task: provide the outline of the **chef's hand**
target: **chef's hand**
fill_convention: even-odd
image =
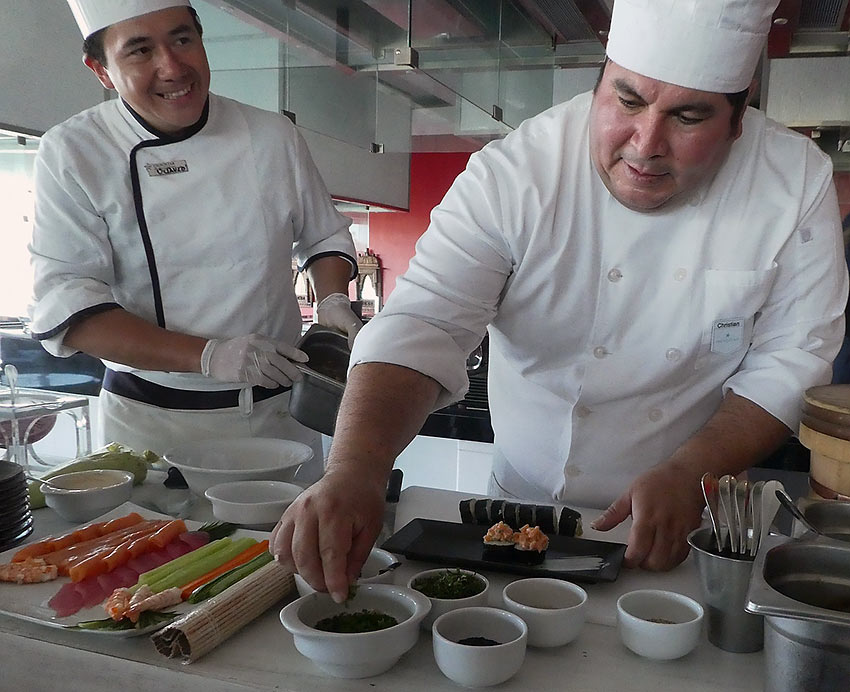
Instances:
[[[270,551],[284,568],[296,572],[316,590],[329,592],[336,603],[343,603],[348,596],[349,585],[355,581],[381,529],[386,491],[386,479],[382,484],[368,481],[356,473],[328,470],[323,478],[300,494],[284,513],[271,535]]]
[[[628,490],[606,509],[602,515],[592,522],[591,527],[597,530],[606,531],[615,527],[631,515],[633,520],[624,561],[626,567],[638,567],[655,571],[665,571],[673,568],[685,559],[688,553],[687,534],[700,525],[704,503],[700,489],[699,476],[693,476],[693,472],[669,462],[655,467],[637,478]]]
[[[331,293],[318,303],[316,310],[316,321],[320,325],[340,331],[347,334],[349,347],[352,348],[355,337],[363,325],[362,320],[352,311],[349,297],[341,293]]]
[[[222,340],[210,339],[203,350],[201,357],[201,371],[203,375],[225,382],[237,382],[261,386],[272,389],[281,386],[288,386],[301,379],[302,375],[292,361],[304,363],[308,361],[307,354],[283,342],[275,342],[268,338],[259,334],[249,335]]]

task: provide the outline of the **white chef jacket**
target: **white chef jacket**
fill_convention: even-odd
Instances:
[[[800,396],[808,386],[829,382],[831,362],[841,342],[847,287],[837,203],[829,159],[808,140],[748,108],[742,132],[717,176],[687,197],[647,213],[628,210],[609,194],[592,164],[588,146],[588,121],[592,95],[588,92],[524,122],[517,130],[474,155],[433,214],[409,267],[383,309],[359,334],[351,362],[388,362],[418,370],[442,384],[438,408],[462,397],[466,389],[465,356],[478,344],[489,324],[489,397],[496,452],[536,495],[591,507],[606,507],[640,474],[668,457],[714,413],[727,389],[749,399],[795,430]]]
[[[228,338],[255,332],[293,344],[301,334],[301,317],[291,278],[291,257],[301,266],[326,254],[345,256],[356,270],[355,250],[348,229],[350,221],[336,211],[301,135],[286,117],[210,94],[208,113],[186,136],[174,138],[150,130],[122,100],[109,101],[82,112],[48,131],[41,141],[35,165],[36,195],[34,230],[31,251],[35,276],[31,331],[52,354],[65,357],[75,352],[61,342],[69,325],[76,318],[118,305],[138,316],[172,330],[204,337]],[[186,389],[233,389],[234,383],[218,383],[199,374],[148,372],[108,363],[115,370],[128,370],[157,384]]]

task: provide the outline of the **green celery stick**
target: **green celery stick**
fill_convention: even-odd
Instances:
[[[165,575],[156,581],[147,584],[155,594],[169,588],[184,586],[195,579],[211,571],[234,557],[252,545],[258,543],[255,539],[248,537],[233,539],[229,546],[210,555],[201,558]]]
[[[196,549],[149,571],[141,574],[136,585],[130,588],[133,593],[140,587],[145,584],[149,585],[169,574],[193,562],[204,558],[225,549],[232,543],[232,539],[228,538],[223,538]]]
[[[189,603],[195,604],[217,595],[235,583],[258,569],[264,565],[272,561],[273,557],[266,551],[255,557],[246,563],[235,567],[196,589],[187,599]]]

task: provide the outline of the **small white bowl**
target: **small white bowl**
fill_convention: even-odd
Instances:
[[[357,584],[367,584],[380,583],[389,584],[393,583],[393,570],[389,570],[378,575],[378,572],[389,567],[394,564],[398,563],[397,557],[391,553],[381,549],[373,547],[361,569],[360,576],[356,581]],[[302,596],[316,592],[299,574],[295,573],[294,578],[298,595]]]
[[[667,660],[679,658],[691,652],[699,641],[704,613],[703,607],[693,599],[675,592],[659,590],[638,590],[621,595],[617,602],[617,617],[620,636],[625,646],[639,655],[656,660]]]
[[[470,597],[450,599],[429,597],[432,606],[430,612],[422,621],[422,628],[430,629],[436,619],[445,613],[455,609],[487,605],[489,582],[485,576],[473,571],[456,568],[440,568],[422,571],[415,574],[408,580],[407,586],[412,589],[416,589],[415,585],[418,581],[447,572],[460,572],[474,576],[484,587],[481,592]]]
[[[329,675],[342,678],[360,678],[378,675],[388,670],[418,641],[421,620],[430,609],[430,601],[420,593],[404,587],[385,584],[368,584],[360,586],[346,604],[336,604],[328,594],[315,592],[299,598],[283,608],[280,614],[281,623],[293,636],[296,649]],[[360,633],[337,633],[318,630],[314,625],[321,619],[347,611],[354,612],[364,609],[376,610],[395,617],[399,623],[383,630]]]
[[[528,645],[536,647],[555,647],[562,646],[574,640],[580,633],[585,622],[585,608],[588,594],[580,586],[567,581],[551,578],[526,578],[514,581],[504,587],[502,594],[506,609],[521,617],[528,625]]]
[[[39,487],[45,497],[45,503],[64,519],[70,522],[86,522],[114,508],[130,499],[134,481],[133,474],[125,471],[100,469],[74,472],[55,476],[50,479],[51,486],[44,483]]]
[[[433,649],[436,662],[443,674],[457,684],[468,687],[482,687],[500,684],[509,679],[518,672],[525,658],[528,631],[526,623],[517,615],[501,609],[485,607],[473,607],[453,610],[442,615],[435,622],[433,628]],[[492,645],[476,645],[460,643],[468,638],[482,638],[497,642]]]
[[[179,469],[191,491],[202,497],[209,487],[220,483],[247,480],[276,480],[291,483],[299,466],[312,458],[314,451],[307,445],[296,441],[270,438],[228,438],[188,442],[170,449],[163,454],[164,462]]]
[[[212,486],[205,491],[204,495],[211,502],[213,514],[219,520],[261,530],[273,527],[281,517],[285,510],[303,490],[300,486],[280,481],[262,480],[249,480],[222,483]]]

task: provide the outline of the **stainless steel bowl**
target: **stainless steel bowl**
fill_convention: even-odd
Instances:
[[[350,354],[346,335],[318,325],[312,325],[297,343],[297,347],[306,353],[310,359],[308,363],[298,366],[304,376],[300,381],[293,383],[290,399],[290,414],[298,421],[307,427],[327,435],[333,435],[336,417],[345,387]]]

